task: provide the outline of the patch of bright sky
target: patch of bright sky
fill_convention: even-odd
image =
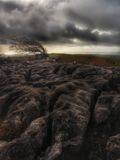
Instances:
[[[18,54],[17,53],[15,50],[11,50],[9,45],[0,45],[0,55],[11,56]]]
[[[94,33],[98,33],[100,35],[111,35],[116,34],[110,31],[107,31],[95,29],[91,32]]]
[[[46,49],[47,49],[48,53],[58,53],[73,54],[103,54],[107,55],[111,54],[120,53],[120,47],[116,46],[104,46],[100,45],[102,46],[98,45],[100,46],[92,45],[83,45],[85,46],[81,45],[82,46],[78,45],[69,45],[55,44],[57,45],[53,44],[47,44],[49,45],[45,45]]]

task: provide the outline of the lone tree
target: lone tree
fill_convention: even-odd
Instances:
[[[45,57],[49,56],[48,55],[46,50],[41,43],[42,42],[36,41],[35,41],[23,40],[25,41],[17,42],[17,44],[15,45],[10,46],[14,49],[14,47],[16,51],[17,49],[17,52],[21,52],[22,53],[27,52],[31,54],[40,55],[41,55]]]

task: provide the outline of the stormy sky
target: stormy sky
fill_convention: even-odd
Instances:
[[[59,47],[59,45],[65,46],[66,48],[70,45],[78,47],[79,46],[85,47],[92,46],[97,46],[98,49],[101,46],[106,49],[112,47],[113,50],[119,49],[120,41],[120,0],[18,0],[0,0],[0,43],[10,43],[16,41],[30,40],[32,41],[37,40],[42,42],[50,47],[52,45]]]

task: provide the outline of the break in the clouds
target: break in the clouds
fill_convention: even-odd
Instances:
[[[38,40],[46,42],[63,43],[61,42],[72,43],[77,43],[79,42],[87,44],[118,45],[120,44],[120,22],[119,18],[120,14],[120,0],[45,0],[4,0],[0,0],[0,41],[2,42],[28,39],[33,40]]]

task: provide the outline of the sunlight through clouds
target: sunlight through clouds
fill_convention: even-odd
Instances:
[[[112,50],[117,51],[113,46],[118,47],[118,52],[120,49],[119,45],[120,41],[120,23],[119,19],[120,11],[119,6],[120,8],[120,1],[116,0],[112,1],[113,0],[52,0],[0,0],[0,43],[12,43],[16,40],[23,41],[27,39],[33,41],[39,41],[45,44],[53,44],[56,48],[56,45],[61,46],[54,50],[62,49],[61,48],[62,45],[63,51],[66,49],[72,50],[70,46],[74,46],[80,50],[80,47],[88,46],[86,50],[90,50],[90,46],[94,46],[97,50],[99,45],[102,48],[107,47],[107,49],[99,50],[104,51],[108,50],[108,51]],[[112,45],[113,49],[110,49]]]

